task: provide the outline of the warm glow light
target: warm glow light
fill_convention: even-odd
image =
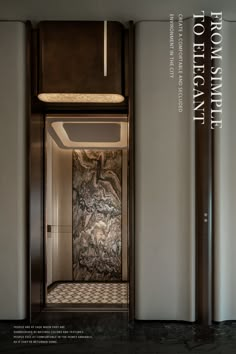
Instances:
[[[124,96],[117,94],[102,94],[70,93],[42,93],[38,95],[39,100],[44,101],[42,102],[57,103],[120,103],[124,101]]]
[[[116,124],[121,127],[120,128],[120,138],[118,141],[104,142],[106,141],[101,142],[81,141],[72,141],[68,135],[64,127],[65,122],[57,121],[55,122],[56,121],[50,123],[50,125],[65,148],[77,149],[78,148],[123,148],[127,147],[127,141],[128,137],[127,124],[126,122],[113,123],[111,124]],[[70,121],[68,120],[67,124],[75,125],[90,124],[92,130],[92,125],[94,124],[98,124],[97,122],[86,122],[86,123]],[[101,124],[107,125],[107,122],[99,122],[99,124]],[[112,137],[111,135],[111,139],[112,141]]]

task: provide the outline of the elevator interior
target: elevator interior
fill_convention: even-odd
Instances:
[[[44,239],[45,248],[45,303],[47,307],[73,306],[77,307],[107,307],[126,310],[129,302],[128,235],[128,131],[127,117],[107,117],[59,116],[47,115],[46,119],[45,140],[45,231]]]

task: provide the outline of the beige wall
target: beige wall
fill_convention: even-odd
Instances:
[[[46,243],[47,251],[47,284],[60,280],[72,280],[72,151],[59,148],[47,132],[46,140],[47,142],[47,185],[46,189],[47,197],[47,213],[47,224],[51,226],[51,232],[47,233]]]
[[[24,319],[26,315],[26,281],[27,277],[26,268],[26,183],[25,179],[26,175],[26,136],[25,132],[26,124],[25,90],[26,56],[25,50],[26,40],[26,34],[25,27],[23,23],[0,22],[0,45],[1,49],[0,62],[0,118],[1,122],[0,137],[1,146],[0,153],[0,164],[1,168],[0,179],[0,199],[1,203],[0,212],[0,282],[1,286],[0,295],[0,319]]]
[[[194,126],[191,116],[191,60],[191,19],[184,22],[185,29],[184,34],[184,71],[184,113],[178,113],[177,104],[177,67],[175,79],[169,79],[169,22],[146,21],[136,24],[136,72],[135,89],[136,93],[135,122],[135,189],[135,270],[136,278],[135,295],[136,301],[135,318],[142,320],[176,320],[195,321],[195,249],[194,218]]]
[[[155,0],[121,0],[117,1],[105,0],[59,0],[42,0],[38,1],[26,0],[1,0],[0,5],[0,19],[25,20],[29,19],[33,21],[52,20],[109,20],[128,21],[132,20],[136,21],[145,20],[167,20],[170,13],[183,13],[185,17],[192,17],[193,13],[198,13],[204,9],[208,15],[213,11],[223,11],[224,17],[229,20],[235,20],[236,16],[236,2],[233,0],[181,0],[175,1],[171,0],[167,1]]]

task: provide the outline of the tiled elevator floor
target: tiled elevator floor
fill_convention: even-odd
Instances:
[[[74,303],[87,304],[128,304],[128,283],[62,283],[56,285],[48,294],[47,301],[49,304],[56,303],[70,304]]]

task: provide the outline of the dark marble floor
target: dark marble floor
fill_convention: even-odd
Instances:
[[[236,354],[236,322],[227,322],[204,327],[196,324],[178,322],[142,321],[136,321],[133,323],[128,323],[127,314],[121,313],[43,313],[33,320],[33,324],[39,326],[48,325],[61,326],[68,331],[79,331],[84,332],[80,339],[74,339],[58,340],[58,344],[12,344],[14,325],[27,325],[27,322],[0,321],[0,327],[1,337],[0,353],[86,353],[123,354],[127,353],[152,354],[157,353],[182,354],[187,353],[198,354],[203,353],[226,354]]]

